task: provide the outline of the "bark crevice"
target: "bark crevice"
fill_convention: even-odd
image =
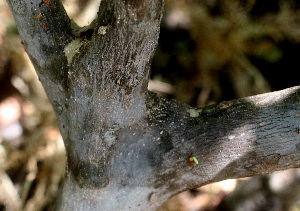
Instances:
[[[48,7],[44,4],[39,6],[40,1],[25,0],[21,1],[8,0],[13,13],[26,50],[32,60],[55,111],[67,151],[68,167],[64,184],[62,188],[59,209],[67,210],[75,208],[79,210],[139,210],[154,209],[171,196],[182,191],[224,179],[252,176],[289,168],[298,167],[300,163],[300,129],[300,86],[280,91],[231,101],[196,109],[173,100],[167,100],[147,91],[147,86],[151,60],[157,43],[163,4],[162,0],[125,1],[121,0],[102,0],[97,18],[80,36],[72,34],[71,24],[59,0],[50,1],[53,7]],[[199,164],[191,168],[188,157],[192,155],[198,159]],[[40,12],[43,17],[34,19]]]

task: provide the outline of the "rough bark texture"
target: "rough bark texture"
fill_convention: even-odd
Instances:
[[[171,196],[182,191],[220,180],[257,175],[299,166],[300,160],[300,87],[295,87],[281,91],[223,103],[199,109],[195,109],[175,101],[169,101],[147,91],[149,65],[157,43],[163,6],[162,0],[146,0],[140,1],[130,0],[102,0],[97,19],[88,27],[83,30],[72,30],[70,21],[59,0],[53,0],[50,7],[38,0],[8,0],[16,21],[22,41],[36,69],[56,113],[68,155],[68,167],[58,206],[58,210],[145,210],[154,209]],[[189,166],[188,158],[191,154],[199,160],[199,165]],[[36,18],[41,13],[42,17]]]

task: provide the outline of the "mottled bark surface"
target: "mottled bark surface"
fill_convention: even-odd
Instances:
[[[100,5],[98,16],[91,26],[81,31],[73,30],[69,19],[59,0],[50,1],[51,6],[38,0],[8,0],[16,21],[23,44],[33,63],[55,111],[67,151],[68,161],[67,171],[58,206],[58,210],[137,210],[154,209],[171,196],[182,191],[220,180],[257,175],[299,166],[300,158],[300,87],[295,87],[277,92],[226,102],[199,109],[195,109],[175,101],[169,101],[147,91],[149,67],[157,42],[163,7],[162,0],[127,1],[117,0],[103,0]],[[198,158],[199,164],[191,167],[188,160],[190,154]]]

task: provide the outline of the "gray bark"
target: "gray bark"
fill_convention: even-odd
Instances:
[[[55,111],[67,152],[68,162],[65,180],[57,210],[153,210],[171,196],[182,191],[220,180],[264,174],[277,170],[298,167],[300,160],[300,87],[295,87],[281,91],[222,103],[199,109],[195,109],[175,101],[167,100],[147,91],[149,67],[157,42],[163,6],[162,0],[102,0],[96,21],[88,27],[79,31],[72,30],[70,21],[60,1],[56,0],[51,1],[52,7],[48,7],[39,0],[7,0],[14,15],[23,44],[33,63]],[[189,166],[189,157],[192,153],[199,161],[199,165]],[[42,17],[34,18],[41,13]]]

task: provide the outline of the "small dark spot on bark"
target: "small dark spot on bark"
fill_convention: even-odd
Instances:
[[[54,83],[57,84],[57,83],[62,85],[64,90],[68,90],[68,85],[67,81],[68,77],[68,72],[67,59],[65,55],[56,55],[48,58],[48,59],[46,62],[45,67],[43,67],[45,70],[51,72],[52,77],[51,78]]]
[[[75,144],[73,140],[68,137],[64,142],[66,147],[67,154],[68,160],[67,164],[67,168],[71,173],[80,188],[81,187],[102,188],[107,186],[109,183],[109,177],[107,174],[105,163],[105,160],[103,159],[98,160],[97,163],[91,163],[86,161],[80,160],[79,156],[78,155],[75,151]]]
[[[149,194],[149,198],[148,199],[150,203],[152,203],[156,201],[157,199],[157,194],[156,194],[153,192]]]
[[[300,151],[300,143],[299,143],[297,144],[296,145],[296,149]]]
[[[109,181],[109,180],[103,167],[88,163],[84,162],[79,162],[79,164],[75,165],[72,166],[72,173],[79,187],[84,187],[86,186],[91,187],[102,188],[108,185]]]
[[[300,127],[299,125],[296,129],[296,133],[300,134]]]
[[[89,40],[90,40],[94,32],[94,30],[92,29],[88,29],[88,30],[81,32],[80,33],[79,37],[82,38]]]
[[[62,113],[63,109],[63,108],[57,101],[53,101],[53,107],[56,113],[60,115]]]
[[[121,185],[123,186],[127,186],[135,181],[135,180],[132,174],[130,173],[129,173],[125,175],[124,176],[121,180]]]
[[[154,148],[154,151],[150,152],[149,152],[148,156],[149,162],[151,166],[155,166],[160,165],[163,161],[164,158],[163,157],[165,154],[166,153],[173,149],[174,147],[172,143],[171,137],[169,133],[165,132],[163,132],[160,137],[161,142],[158,146]]]

